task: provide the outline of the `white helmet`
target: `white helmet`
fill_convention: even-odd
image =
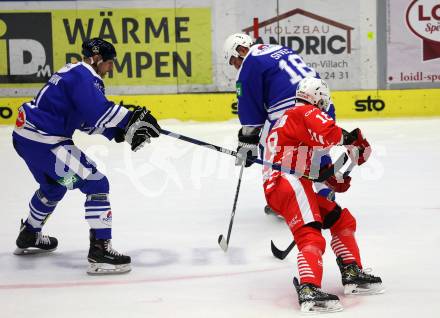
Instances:
[[[328,110],[330,103],[330,91],[326,82],[321,79],[316,78],[312,77],[304,77],[298,84],[296,91],[296,99],[303,100],[311,104],[316,106],[320,109],[326,111]]]
[[[226,61],[226,63],[230,64],[230,60],[232,56],[237,57],[239,57],[239,53],[237,51],[238,46],[242,46],[248,48],[252,47],[253,41],[252,39],[249,35],[241,33],[237,33],[231,35],[225,40],[223,48],[224,53],[224,57]]]

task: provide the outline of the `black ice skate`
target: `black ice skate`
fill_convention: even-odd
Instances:
[[[341,257],[337,257],[337,263],[341,272],[342,279],[342,283],[344,287],[344,294],[348,295],[351,294],[360,294],[364,295],[379,294],[385,291],[382,286],[382,282],[381,278],[370,274],[363,270],[354,262],[344,265]]]
[[[89,267],[87,273],[92,275],[113,274],[120,274],[128,272],[131,270],[131,257],[123,255],[119,253],[112,248],[111,241],[110,239],[106,240],[96,239],[91,229],[90,234],[90,247],[88,255]]]
[[[58,242],[56,238],[44,235],[40,232],[33,232],[27,229],[25,223],[21,220],[20,232],[16,240],[17,247],[14,252],[15,255],[25,255],[43,253],[54,251],[57,248]]]
[[[301,311],[307,313],[328,313],[342,311],[343,308],[339,300],[338,296],[332,294],[324,293],[321,289],[314,285],[309,283],[305,283],[300,285],[297,278],[295,276],[294,281],[294,285],[296,289],[298,296],[299,303],[301,307]]]

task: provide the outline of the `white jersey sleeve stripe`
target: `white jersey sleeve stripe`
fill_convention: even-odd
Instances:
[[[118,108],[117,110],[111,118],[105,123],[102,126],[106,128],[115,127],[117,126],[128,113],[128,110],[125,108],[118,105],[114,105],[119,107]]]
[[[113,107],[109,107],[109,109],[104,113],[105,114],[101,116],[101,119],[100,117],[94,126],[96,127],[99,127],[102,121],[105,120],[106,117],[112,112],[114,108]]]

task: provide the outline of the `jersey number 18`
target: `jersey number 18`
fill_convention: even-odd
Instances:
[[[298,55],[294,54],[290,54],[288,57],[288,62],[283,59],[279,61],[279,65],[280,69],[286,71],[290,77],[290,82],[295,86],[302,78],[309,77],[315,77],[317,73],[313,69],[307,66],[304,62]]]

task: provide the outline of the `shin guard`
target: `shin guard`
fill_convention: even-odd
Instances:
[[[331,247],[337,257],[341,257],[343,264],[348,264],[354,262],[361,268],[362,268],[359,249],[355,238],[356,224],[356,220],[347,209],[343,209],[341,213],[340,217],[336,223],[330,228],[332,236]]]
[[[54,210],[58,202],[59,201],[52,201],[46,198],[46,197],[41,190],[37,190],[31,200],[29,204],[29,208],[30,210],[29,215],[25,223],[27,229],[34,232],[40,232],[43,226],[47,219]]]
[[[112,213],[108,196],[110,196],[106,193],[99,193],[97,194],[92,194],[88,195],[85,204],[85,220],[89,223],[90,227],[94,232],[96,239],[111,239],[112,219]]]
[[[323,271],[322,256],[325,250],[325,241],[321,234],[320,230],[308,226],[304,226],[294,233],[294,237],[298,247],[299,251],[297,258],[298,269],[300,278],[300,283],[310,283],[321,288],[322,275]]]

